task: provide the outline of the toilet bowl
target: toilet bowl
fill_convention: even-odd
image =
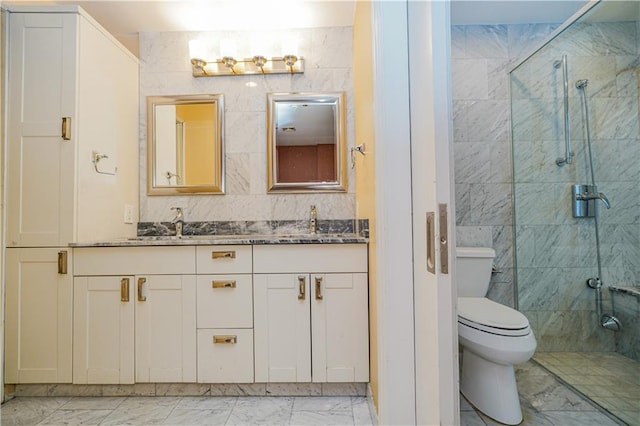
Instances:
[[[518,311],[490,300],[484,297],[489,285],[492,264],[495,253],[492,249],[482,248],[458,248],[457,252],[458,316],[458,326],[459,342],[462,349],[460,388],[461,392],[470,403],[490,417],[504,424],[514,425],[522,422],[522,412],[520,406],[513,365],[526,362],[533,356],[536,346],[536,341],[526,317]]]

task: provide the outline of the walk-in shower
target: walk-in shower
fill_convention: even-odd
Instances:
[[[535,359],[567,383],[628,424],[640,425],[640,247],[640,134],[639,129],[640,1],[604,1],[588,5],[568,23],[560,27],[541,47],[510,71],[516,280],[518,309],[528,317],[538,340],[538,350]]]

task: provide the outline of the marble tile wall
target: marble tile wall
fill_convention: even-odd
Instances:
[[[482,246],[493,247],[497,253],[495,264],[501,272],[493,275],[489,295],[491,299],[510,306],[515,306],[514,286],[512,184],[510,137],[509,69],[515,62],[535,48],[556,26],[549,24],[534,24],[530,25],[498,25],[454,26],[451,33],[452,49],[453,94],[454,164],[456,202],[457,243],[461,246]]]
[[[588,93],[595,172],[600,191],[605,192],[613,204],[612,210],[600,209],[601,249],[604,283],[637,283],[640,278],[640,169],[637,165],[640,152],[638,121],[638,59],[637,24],[633,22],[575,25],[516,71],[510,89],[513,101],[510,114],[508,68],[553,29],[550,25],[482,26],[457,27],[452,30],[456,201],[459,245],[491,245],[498,251],[497,266],[504,271],[493,277],[489,297],[506,304],[514,304],[514,237],[511,225],[516,218],[518,306],[530,319],[538,338],[538,350],[613,350],[613,334],[599,328],[594,312],[594,292],[585,286],[585,279],[597,275],[594,224],[592,219],[573,219],[571,212],[570,186],[574,183],[588,183],[590,178],[580,94],[573,84],[577,79],[589,78]],[[564,154],[564,123],[562,119],[562,71],[553,67],[553,62],[567,53],[569,66],[571,131],[573,142],[574,164],[560,168],[554,162]],[[510,115],[513,121],[515,176],[511,176],[511,155],[509,141]],[[605,291],[605,312],[611,304]],[[515,180],[515,196],[511,184]]]
[[[612,208],[599,207],[600,247],[603,285],[631,285],[640,278],[640,169],[637,164],[640,154],[638,119],[638,59],[637,27],[634,21],[574,25],[513,73],[512,97],[515,200],[517,247],[519,306],[531,319],[538,331],[540,350],[572,350],[589,351],[614,350],[615,335],[600,328],[595,313],[594,291],[585,286],[585,279],[598,276],[594,218],[573,219],[571,208],[571,184],[586,184],[591,182],[588,146],[582,92],[575,87],[576,80],[588,78],[587,95],[595,179],[599,188],[610,200]],[[564,138],[562,70],[553,67],[553,61],[567,54],[569,81],[569,98],[573,164],[558,168],[555,159],[564,155]],[[604,312],[611,312],[609,292],[604,291]]]
[[[308,218],[310,204],[317,205],[319,219],[350,219],[355,217],[355,191],[353,170],[349,168],[347,193],[287,194],[266,194],[266,92],[319,91],[345,91],[347,111],[347,149],[354,145],[352,62],[352,27],[336,27],[285,31],[274,31],[262,35],[277,40],[296,38],[299,42],[299,55],[306,59],[305,74],[199,78],[192,77],[187,43],[192,39],[211,40],[214,44],[224,37],[236,40],[239,53],[250,51],[251,32],[147,32],[140,35],[140,222],[169,221],[172,215],[169,207],[180,206],[184,208],[186,221],[291,220]],[[219,93],[224,95],[225,109],[226,176],[227,195],[146,196],[147,172],[146,141],[146,97],[156,95],[198,94]],[[256,83],[255,87],[247,87],[248,82]]]

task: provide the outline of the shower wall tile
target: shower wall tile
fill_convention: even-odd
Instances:
[[[468,57],[477,58],[508,58],[508,34],[506,25],[470,25],[465,27],[466,39],[466,53]]]
[[[471,102],[469,101],[461,101],[455,100],[452,102],[453,132],[453,138],[454,142],[463,142],[468,141],[468,107]],[[455,160],[455,154],[454,157]]]
[[[535,266],[544,268],[553,267],[585,267],[594,266],[596,257],[595,236],[592,227],[588,224],[583,223],[582,225],[548,225],[538,227],[535,237],[536,254],[535,261]]]
[[[597,268],[520,268],[518,275],[519,307],[524,310],[557,310],[578,311],[591,310],[594,306],[595,291],[586,285],[586,278],[597,276]]]
[[[492,226],[492,247],[495,247],[496,255],[494,262],[498,269],[503,270],[507,268],[513,268],[514,264],[513,251],[512,249],[513,245],[513,226]],[[495,276],[497,282],[512,282],[512,279],[507,279],[505,274],[500,276],[501,277]]]
[[[617,91],[616,96],[638,96],[638,81],[637,70],[639,63],[638,55],[631,56],[615,56],[616,72],[616,87]]]
[[[504,77],[508,72],[511,66],[511,62],[507,59],[492,59],[487,61],[488,87],[488,95],[489,99],[500,100],[508,100],[509,98],[508,80]]]
[[[600,139],[629,139],[638,137],[638,98],[634,96],[627,97],[607,98],[595,98],[591,100],[592,125],[593,137]]]
[[[469,140],[474,141],[482,141],[487,142],[494,141],[509,140],[509,102],[506,100],[488,100],[484,101],[479,101],[471,103],[468,107],[467,115],[467,120]]]
[[[612,293],[615,308],[613,313],[622,322],[622,327],[620,331],[615,333],[616,347],[616,351],[636,361],[640,361],[640,299],[631,295],[618,293]]]
[[[310,203],[317,205],[321,219],[346,219],[355,217],[355,185],[353,169],[348,170],[348,191],[344,193],[290,194],[279,196],[267,194],[266,169],[266,94],[270,92],[315,91],[345,91],[348,122],[346,134],[347,148],[354,145],[352,61],[352,29],[348,27],[330,27],[269,32],[274,39],[295,38],[299,40],[299,52],[307,58],[307,71],[299,75],[272,75],[265,77],[242,77],[192,78],[188,55],[188,41],[192,39],[209,39],[232,38],[238,42],[238,51],[249,51],[251,33],[240,31],[198,32],[146,32],[140,34],[140,180],[141,184],[140,205],[140,221],[166,221],[171,218],[170,207],[177,205],[184,207],[187,221],[232,220],[278,220],[307,218]],[[225,121],[226,181],[226,195],[204,196],[146,196],[146,161],[146,97],[153,95],[197,94],[199,93],[220,93],[225,95]],[[246,87],[249,79],[255,83],[255,87]]]
[[[455,180],[459,183],[489,182],[491,173],[491,146],[485,143],[454,143],[454,155],[455,161],[454,166]]]
[[[510,143],[508,140],[498,140],[490,143],[490,170],[491,174],[489,180],[492,183],[511,183],[513,179],[512,174],[512,159]]]
[[[493,247],[492,226],[458,226],[456,229],[456,244],[460,247]]]
[[[538,329],[536,337],[538,342],[537,351],[577,352],[581,351],[592,352],[607,351],[614,347],[614,334],[600,327],[594,311],[559,311],[546,310],[537,312]]]
[[[535,240],[536,226],[521,225],[517,224],[516,227],[516,241],[514,242],[516,254],[516,264],[518,268],[535,267]]]
[[[486,59],[459,59],[453,58],[452,63],[452,76],[454,83],[452,89],[452,95],[454,100],[463,99],[488,99],[488,68]]]
[[[507,25],[509,57],[516,60],[521,59],[532,53],[533,49],[537,48],[544,39],[558,27],[558,24],[542,24]]]
[[[455,206],[456,224],[459,226],[468,225],[472,225],[471,218],[471,189],[472,185],[468,184],[463,184],[455,183]]]
[[[471,224],[484,225],[512,225],[511,190],[511,185],[507,184],[471,184],[470,207],[471,208],[470,219]]]
[[[598,185],[598,189],[606,195],[610,202],[612,207],[611,209],[606,209],[601,204],[600,209],[600,222],[606,224],[640,224],[640,197],[638,197],[639,186],[637,181],[635,182],[603,182]]]

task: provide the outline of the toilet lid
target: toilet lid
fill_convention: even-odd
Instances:
[[[459,321],[473,327],[497,334],[513,335],[512,332],[518,330],[523,331],[529,329],[529,323],[526,317],[521,313],[511,308],[492,301],[486,298],[474,297],[460,297],[458,300],[458,317]],[[521,333],[516,334],[521,336]]]

